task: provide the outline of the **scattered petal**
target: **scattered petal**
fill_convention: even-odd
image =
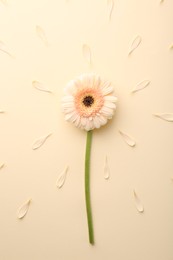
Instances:
[[[89,46],[90,45],[84,44],[83,45],[82,49],[84,58],[86,60],[89,65],[91,65],[91,50]]]
[[[38,36],[43,42],[47,47],[49,45],[48,42],[45,32],[42,27],[41,27],[37,25],[36,28],[36,32]]]
[[[160,3],[163,3],[164,1],[165,0],[160,0]]]
[[[109,21],[111,21],[112,14],[114,7],[114,0],[107,0],[108,12],[109,17]]]
[[[21,219],[27,214],[31,201],[31,199],[28,200],[19,208],[18,213],[18,218]]]
[[[137,209],[140,213],[143,213],[144,212],[144,208],[142,204],[135,191],[135,189],[133,192],[135,201],[135,205]]]
[[[9,51],[7,47],[4,42],[0,41],[0,51],[1,51],[8,55],[9,57],[14,59],[14,57]]]
[[[68,166],[65,167],[65,168],[59,176],[56,182],[56,186],[60,189],[64,184],[65,182],[68,169]]]
[[[163,120],[170,122],[173,122],[173,113],[163,113],[159,114],[152,114],[157,117],[158,117]]]
[[[6,112],[2,109],[0,109],[0,113],[4,113]]]
[[[173,44],[171,44],[169,48],[171,51],[173,48]]]
[[[46,92],[52,93],[52,91],[43,85],[41,82],[37,81],[33,81],[32,83],[33,87],[41,91]]]
[[[7,5],[7,0],[0,0],[1,3],[5,5]]]
[[[132,89],[131,93],[134,93],[143,89],[147,87],[150,83],[150,81],[148,80],[144,80],[140,82]]]
[[[139,35],[135,37],[131,44],[128,55],[131,55],[134,50],[139,46],[142,40],[141,35],[140,37]]]
[[[32,146],[32,149],[35,150],[39,148],[44,144],[48,137],[52,135],[52,133],[50,133],[44,136],[39,138],[35,141],[34,142]]]
[[[119,130],[119,132],[123,138],[124,140],[129,146],[133,147],[137,144],[136,143],[133,139],[133,138],[130,137],[130,136],[123,132]]]
[[[0,164],[0,171],[5,165],[5,163],[1,163],[3,164]]]
[[[105,157],[104,170],[104,177],[107,181],[109,179],[110,175],[110,169],[109,168],[107,156]]]

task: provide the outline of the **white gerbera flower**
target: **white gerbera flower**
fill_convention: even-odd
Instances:
[[[78,78],[69,82],[69,83],[65,89],[65,94],[62,100],[62,105],[65,116],[65,120],[74,123],[76,127],[89,131],[95,128],[99,128],[107,123],[108,119],[111,119],[113,115],[116,108],[115,102],[116,104],[117,98],[113,94],[113,88],[110,82],[106,81],[102,81],[98,75],[92,74],[84,74]]]

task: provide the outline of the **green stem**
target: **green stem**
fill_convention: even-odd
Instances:
[[[94,245],[94,237],[93,228],[92,213],[91,209],[90,194],[90,161],[91,147],[92,135],[92,131],[88,131],[87,134],[86,148],[85,161],[85,194],[86,206],[87,218],[88,224],[89,240],[90,244]]]

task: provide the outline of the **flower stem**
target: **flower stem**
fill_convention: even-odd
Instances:
[[[92,131],[88,131],[87,134],[86,148],[85,161],[85,196],[86,204],[87,218],[88,224],[89,240],[90,244],[94,245],[94,237],[93,228],[92,213],[91,209],[90,194],[90,161],[91,147],[92,135]]]

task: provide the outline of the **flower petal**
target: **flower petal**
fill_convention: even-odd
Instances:
[[[85,127],[83,128],[87,131],[89,131],[95,128],[94,125],[93,120],[89,120],[89,118],[87,118]]]
[[[81,88],[84,89],[82,88],[86,88],[90,87],[89,84],[90,77],[87,76],[87,74],[84,74],[80,76],[79,79],[81,83]]]
[[[74,102],[66,102],[68,103],[63,103],[62,106],[64,108],[70,108],[74,107]]]
[[[71,122],[75,119],[76,113],[76,111],[74,111],[74,112],[66,114],[65,117],[66,122],[67,121],[71,121]]]
[[[73,102],[74,101],[74,97],[69,95],[68,96],[64,96],[62,99],[63,104],[64,103],[69,102]]]
[[[95,128],[100,128],[101,124],[100,125],[100,121],[98,117],[99,116],[95,116],[93,119],[94,124]]]
[[[116,107],[116,105],[114,103],[106,101],[105,103],[104,101],[104,106],[105,106],[109,108],[115,109]]]
[[[87,118],[85,117],[81,117],[81,122],[82,126],[85,126],[87,122]]]
[[[24,218],[27,213],[28,212],[31,201],[31,199],[28,200],[19,208],[18,213],[18,218],[20,219]]]
[[[107,122],[107,118],[102,115],[99,115],[99,118],[101,125],[105,125]]]
[[[67,165],[65,168],[60,174],[56,182],[56,185],[59,189],[62,188],[63,184],[64,185],[66,178],[68,170],[69,167]]]
[[[93,74],[93,83],[92,87],[98,89],[100,86],[101,80],[99,75],[95,75],[95,77]]]
[[[135,203],[135,205],[139,213],[143,213],[144,212],[144,208],[142,203],[138,196],[139,195],[137,195],[135,190],[133,190],[134,199]]]
[[[51,133],[48,134],[37,139],[36,139],[32,145],[32,149],[35,150],[39,148],[45,143],[48,138],[49,137],[53,134]]]
[[[117,100],[117,97],[109,95],[107,96],[105,96],[104,99],[106,101],[117,102],[118,98]]]
[[[75,126],[78,127],[80,126],[80,118],[79,114],[76,118],[76,120],[74,122]]]
[[[113,114],[113,109],[109,108],[103,106],[101,110],[99,111],[106,116],[112,116]]]
[[[67,114],[75,111],[75,108],[73,106],[69,108],[64,108],[63,110],[65,114]]]
[[[112,93],[113,92],[113,88],[110,82],[109,81],[105,81],[101,84],[100,88],[102,89],[102,94],[105,96]]]

